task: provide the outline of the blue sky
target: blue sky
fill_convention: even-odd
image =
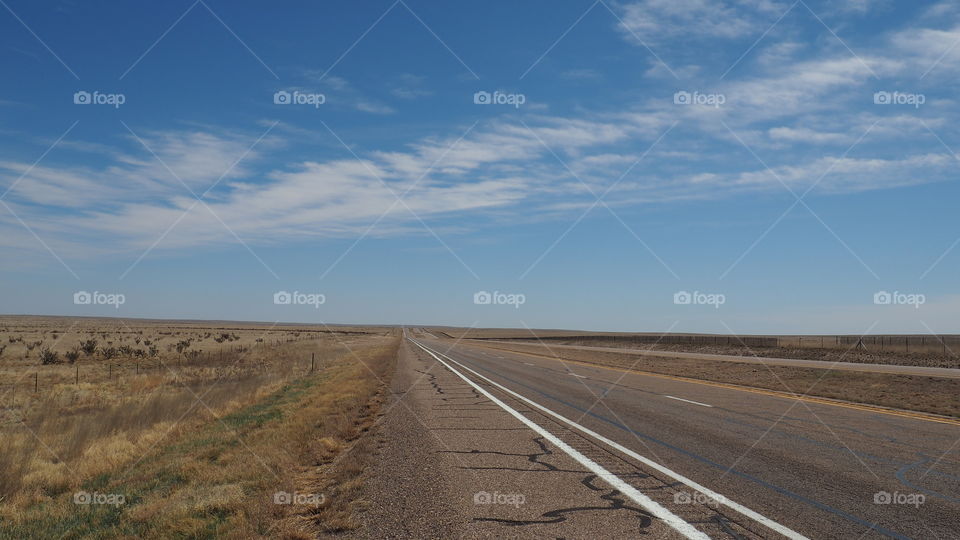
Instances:
[[[960,332],[957,156],[960,7],[949,2],[706,0],[439,3],[414,0],[357,2],[68,2],[3,0],[0,10],[0,276],[0,312],[348,323],[435,324],[611,330],[764,333]],[[77,291],[122,295],[123,305],[90,303],[74,303]],[[301,293],[288,304],[274,302],[280,291]],[[498,292],[489,304],[474,302],[481,291]]]

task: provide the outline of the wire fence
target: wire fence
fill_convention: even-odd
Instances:
[[[219,380],[232,371],[233,376],[249,375],[258,372],[268,372],[277,367],[256,357],[247,357],[249,353],[256,351],[265,353],[278,350],[283,345],[321,339],[321,335],[309,335],[301,337],[268,340],[246,345],[222,345],[215,349],[191,351],[164,358],[118,358],[106,360],[99,356],[85,357],[83,361],[72,364],[64,362],[47,365],[9,365],[0,370],[0,420],[4,409],[26,399],[39,399],[60,385],[101,384],[125,384],[137,379],[153,376],[168,379],[164,384],[181,386],[183,382],[176,382],[182,377],[204,377],[211,380]],[[315,371],[317,362],[315,351],[293,358],[284,357],[280,364],[292,371],[311,373]],[[210,373],[198,374],[195,369],[204,369]]]

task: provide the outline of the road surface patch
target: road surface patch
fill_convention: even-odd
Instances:
[[[548,431],[518,412],[459,372],[429,349],[414,340],[411,340],[449,370],[511,415],[537,433],[557,448],[591,471],[606,483],[610,485],[671,527],[686,538],[710,540],[708,536],[645,495],[638,490],[564,442]],[[460,364],[447,357],[452,362]]]
[[[721,383],[686,377],[657,373],[634,369],[628,369],[569,359],[561,359],[554,356],[518,351],[509,351],[514,354],[532,356],[561,362],[565,364],[575,364],[587,367],[673,380],[684,382],[759,394],[786,399],[846,408],[930,422],[960,426],[960,419],[951,418],[918,412],[887,408],[867,404],[848,402],[830,399],[750,387],[726,383]]]
[[[731,509],[793,540],[808,539],[805,536],[710,489],[599,434],[511,390],[453,359],[445,354],[439,353],[451,362],[468,371],[485,382],[572,427],[615,449],[620,452],[633,458],[705,495],[718,503]],[[441,360],[430,350],[415,341],[413,342],[425,350],[454,372],[452,367]],[[462,378],[476,388],[481,388],[461,374],[456,373]],[[522,421],[528,425],[533,423],[521,415]],[[499,401],[484,390],[480,389],[493,400]]]

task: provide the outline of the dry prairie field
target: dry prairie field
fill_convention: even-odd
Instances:
[[[353,514],[363,502],[356,494],[369,453],[361,437],[372,424],[395,360],[400,334],[391,328],[373,328],[45,317],[0,317],[0,532],[2,538],[55,537],[123,538],[309,536],[355,528]]]

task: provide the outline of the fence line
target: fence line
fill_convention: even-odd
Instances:
[[[16,400],[18,386],[26,390],[25,395],[31,398],[41,395],[54,386],[68,384],[77,385],[81,382],[108,383],[151,375],[167,375],[165,367],[179,376],[185,368],[206,368],[221,369],[223,364],[255,372],[259,367],[243,363],[243,355],[254,348],[271,348],[290,343],[319,340],[326,336],[307,336],[276,340],[275,346],[265,342],[259,342],[253,345],[228,345],[225,362],[223,346],[216,351],[198,350],[178,354],[177,358],[133,358],[89,359],[83,362],[30,365],[19,367],[29,371],[28,376],[22,376],[13,382],[0,384],[0,408],[4,407],[3,402]],[[324,366],[323,358],[317,363],[315,352],[311,352],[309,361],[303,358],[305,374],[314,373],[318,365]],[[301,367],[300,361],[295,361],[294,366]],[[219,361],[212,362],[215,355]]]

